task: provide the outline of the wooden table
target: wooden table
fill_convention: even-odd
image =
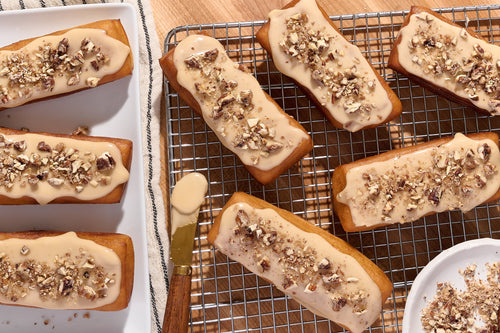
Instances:
[[[159,39],[162,44],[168,32],[175,27],[187,25],[263,20],[267,18],[268,12],[274,9],[283,7],[289,0],[194,0],[190,1],[170,0],[151,0]],[[420,5],[432,8],[486,5],[495,4],[494,0],[419,0],[415,1],[403,0],[367,0],[337,1],[317,0],[329,15],[337,15],[372,12],[409,10],[412,5]],[[166,174],[165,149],[162,149],[163,172],[162,187],[166,194],[168,187]],[[166,127],[165,114],[162,112],[161,129],[162,148],[166,148]],[[402,303],[393,304],[398,308],[398,317],[404,304],[400,296],[397,301]],[[228,317],[245,315],[240,313],[225,313],[224,316]],[[385,324],[389,327],[395,318],[386,318]],[[217,325],[213,323],[213,332],[217,332]],[[167,210],[170,205],[166,204]],[[192,302],[197,301],[192,298]]]
[[[289,0],[193,0],[189,1],[173,0],[151,0],[157,31],[161,43],[164,39],[167,33],[173,28],[184,25],[243,21],[264,20],[270,11],[284,6]],[[431,8],[496,4],[495,0],[418,0],[414,1],[406,0],[353,0],[349,1],[333,0],[317,0],[329,15],[339,15],[369,12],[390,11],[409,10],[412,4],[426,6]]]

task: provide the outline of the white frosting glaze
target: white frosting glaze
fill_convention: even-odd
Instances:
[[[196,172],[192,172],[181,178],[176,184],[172,192],[171,201],[172,205],[183,214],[190,214],[201,206],[208,188],[208,183],[204,175]]]
[[[100,245],[92,241],[80,238],[73,232],[69,232],[58,236],[42,237],[35,239],[24,239],[12,238],[0,241],[0,252],[4,261],[6,257],[12,263],[20,263],[30,260],[50,266],[52,269],[56,268],[54,259],[57,257],[62,258],[70,258],[76,262],[80,262],[85,263],[85,258],[89,255],[95,259],[95,265],[102,266],[104,272],[116,282],[109,284],[106,297],[90,300],[83,297],[79,297],[77,292],[74,292],[68,296],[57,299],[48,298],[44,299],[40,296],[38,288],[31,290],[24,285],[26,296],[18,299],[14,303],[10,298],[6,298],[0,291],[0,302],[8,304],[25,305],[51,309],[88,309],[100,307],[114,302],[117,298],[120,292],[121,278],[121,261],[117,254],[112,250],[106,247]],[[22,255],[20,250],[24,247],[29,249],[28,254]],[[76,259],[76,257],[82,258],[84,259]],[[85,255],[82,254],[84,250]]]
[[[269,15],[270,20],[269,41],[271,47],[273,60],[279,71],[295,80],[312,92],[317,99],[345,129],[353,132],[367,126],[384,122],[393,109],[387,93],[383,88],[372,69],[358,48],[345,40],[330,24],[323,15],[314,0],[301,0],[292,7],[282,10],[273,10]],[[331,90],[327,85],[319,84],[313,77],[311,68],[306,64],[287,54],[283,48],[282,39],[288,37],[287,26],[287,20],[296,15],[305,14],[308,18],[307,29],[318,31],[330,39],[329,46],[322,53],[324,64],[321,68],[324,72],[332,74],[342,72],[355,66],[359,75],[357,86],[361,87],[361,91],[366,96],[361,104],[371,106],[371,111],[365,113],[360,111],[350,112],[347,107],[350,96],[338,96],[332,103]],[[335,61],[328,60],[328,52],[335,56]],[[374,85],[370,89],[367,85],[368,81]],[[337,89],[333,94],[338,93]]]
[[[397,45],[398,55],[398,60],[403,68],[410,73],[426,80],[439,87],[468,100],[476,106],[489,112],[493,115],[500,115],[500,79],[499,75],[500,65],[500,47],[472,36],[464,29],[447,23],[427,13],[424,12],[410,16],[409,24],[400,30],[401,42]],[[486,77],[483,72],[473,73],[475,67],[474,62],[491,66],[490,79],[485,80],[485,84],[478,84],[476,89],[468,89],[468,85],[457,82],[457,77],[469,79],[476,74],[479,82],[482,76]],[[484,51],[483,55],[479,54],[476,44]],[[463,62],[470,58],[473,62],[468,65]],[[451,67],[457,65],[456,73]],[[429,44],[436,44],[430,47]]]
[[[281,164],[308,136],[306,132],[290,124],[291,118],[281,113],[278,107],[270,101],[262,90],[258,82],[253,76],[238,69],[238,65],[231,61],[225,52],[224,48],[216,39],[201,35],[191,35],[179,43],[174,52],[174,63],[177,70],[177,80],[181,86],[189,91],[200,105],[204,119],[211,129],[215,132],[222,144],[236,154],[245,165],[252,165],[261,170],[269,170]],[[216,87],[222,82],[234,82],[238,85],[232,89],[230,95],[238,96],[245,92],[251,91],[253,107],[243,107],[243,102],[239,96],[234,103],[226,108],[230,108],[236,115],[214,119],[213,111],[223,92]],[[203,70],[188,67],[184,60],[217,49],[218,54],[215,61],[205,64]],[[282,148],[271,152],[262,150],[247,138],[242,137],[250,133],[260,135],[256,143],[263,142],[276,143],[282,146]],[[212,90],[210,94],[204,94],[196,88],[198,84]],[[221,69],[215,78],[207,76],[213,75],[213,68]],[[264,132],[260,129],[263,124]]]
[[[177,182],[172,192],[171,198],[172,210],[172,216],[171,223],[172,221],[171,234],[174,235],[177,229],[184,226],[189,223],[196,222],[200,208],[205,198],[206,193],[208,189],[208,183],[204,175],[200,173],[194,172],[186,175]]]
[[[410,154],[400,155],[392,159],[373,163],[349,169],[346,175],[346,187],[337,196],[338,201],[349,206],[353,223],[357,226],[372,226],[377,224],[390,222],[401,223],[414,221],[431,212],[440,212],[460,208],[465,213],[494,195],[500,187],[500,155],[497,144],[490,140],[473,140],[458,132],[453,139],[447,143],[437,147],[423,149]],[[480,149],[486,143],[491,149],[491,153],[486,162],[481,157]],[[486,163],[492,167],[492,174],[488,176],[485,167]],[[470,149],[474,157],[470,159],[466,157]],[[475,164],[469,164],[473,159]],[[386,214],[382,213],[386,208]]]
[[[14,51],[0,50],[0,107],[14,107],[33,100],[94,86],[102,77],[117,72],[123,65],[130,52],[129,47],[120,41],[108,36],[104,30],[96,29],[72,29],[62,35],[39,37],[19,50]],[[57,70],[49,75],[47,69],[41,70],[39,66],[45,66],[41,60],[42,49],[48,45],[57,51],[59,44],[64,38],[68,39],[67,55],[75,55],[81,48],[82,39],[87,38],[96,46],[95,50],[84,56],[84,62],[78,66],[76,71],[69,73]],[[24,58],[23,68],[32,68],[24,72],[25,77],[20,80],[24,82],[14,84],[11,78],[16,77],[16,73],[8,72],[8,61],[16,59],[18,64]],[[31,83],[32,77],[40,77],[53,78],[54,82],[52,87],[47,89],[42,87],[42,82],[38,81]],[[100,64],[98,71],[90,63],[96,60],[97,49],[109,59]],[[79,83],[68,85],[70,77],[79,71]],[[97,81],[89,82],[91,78],[97,79]]]
[[[0,165],[0,172],[6,172],[10,169],[15,169],[16,160],[22,156],[29,158],[35,154],[39,156],[41,161],[45,157],[51,156],[53,152],[46,152],[38,150],[38,144],[43,141],[54,150],[59,143],[64,143],[67,149],[73,149],[75,159],[81,160],[80,166],[77,170],[82,171],[87,161],[91,166],[89,170],[92,174],[92,180],[87,184],[83,184],[80,192],[76,191],[76,186],[65,179],[64,183],[55,185],[50,184],[48,180],[54,177],[53,172],[49,172],[45,179],[39,181],[32,186],[28,181],[28,173],[35,169],[29,166],[24,167],[19,173],[23,177],[18,177],[11,183],[12,187],[0,186],[0,195],[4,195],[10,198],[20,198],[24,196],[32,197],[40,204],[46,204],[59,197],[69,196],[84,200],[93,200],[104,196],[111,192],[115,187],[127,181],[130,174],[123,164],[119,148],[114,144],[107,142],[98,142],[56,137],[30,133],[15,135],[3,135],[5,142],[0,142],[0,150],[8,151],[15,166]],[[106,153],[113,158],[115,165],[111,170],[97,171],[95,159]],[[12,144],[25,141],[26,149],[20,152],[13,148],[5,148],[5,144]],[[100,176],[105,177],[107,181],[100,181]],[[77,165],[71,164],[70,169],[76,168]]]
[[[279,290],[292,297],[314,313],[346,326],[354,333],[360,333],[377,319],[381,310],[381,296],[379,288],[359,263],[352,257],[339,251],[319,235],[302,231],[284,219],[275,211],[271,209],[257,209],[245,203],[238,203],[230,206],[224,211],[220,224],[219,232],[214,242],[215,246],[232,259],[237,261],[254,273],[274,283]],[[248,236],[235,232],[239,227],[236,221],[240,210],[247,213],[250,219],[250,228],[264,230],[266,234],[259,238],[264,239],[273,231],[277,232],[276,241],[267,247],[262,248],[263,241],[259,241],[260,245],[255,245]],[[310,267],[301,271],[303,264],[298,264],[294,267],[287,267],[282,264],[287,260],[279,250],[272,250],[273,245],[280,249],[287,244],[285,250],[292,249],[293,256],[300,257],[302,251],[312,254],[316,257],[315,270]],[[322,281],[318,268],[323,259],[328,260],[332,270],[342,277],[343,282],[332,289],[327,289]],[[363,310],[357,313],[355,308],[349,300],[339,311],[332,310],[332,297],[340,295],[359,295],[367,296],[363,305]],[[294,286],[285,287],[283,283],[287,269],[301,272],[313,277],[296,281]],[[263,257],[269,260],[268,269],[264,270],[259,266],[259,262]],[[308,284],[314,284],[318,287],[313,291],[307,289]]]

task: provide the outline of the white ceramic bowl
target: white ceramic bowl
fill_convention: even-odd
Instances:
[[[425,332],[421,324],[420,318],[422,309],[426,308],[427,302],[432,301],[437,290],[437,282],[451,282],[457,289],[464,289],[465,283],[463,278],[458,271],[472,264],[477,264],[476,277],[482,279],[486,278],[486,269],[485,264],[500,261],[500,240],[496,240],[488,238],[482,238],[461,243],[446,250],[441,253],[428,263],[416,278],[412,286],[406,302],[403,321],[403,333],[421,333]]]

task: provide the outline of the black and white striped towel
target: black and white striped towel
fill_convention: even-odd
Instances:
[[[124,2],[132,4],[136,9],[138,20],[139,34],[141,105],[145,178],[148,248],[150,276],[152,332],[161,332],[161,327],[166,299],[168,285],[167,270],[167,260],[169,256],[169,242],[164,222],[165,218],[164,207],[160,185],[161,164],[160,159],[160,104],[163,78],[161,70],[158,64],[158,60],[161,56],[161,49],[156,32],[151,7],[148,0],[0,0],[0,11],[9,10],[97,3]]]

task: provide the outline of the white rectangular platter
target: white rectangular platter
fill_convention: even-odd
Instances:
[[[0,332],[107,332],[150,332],[150,306],[146,230],[144,176],[143,172],[139,80],[138,32],[136,12],[132,6],[127,4],[99,4],[0,12],[0,47],[24,39],[38,36],[79,25],[105,19],[120,19],[128,35],[134,58],[134,70],[131,76],[99,87],[58,98],[35,103],[0,112],[0,126],[17,129],[27,128],[31,131],[38,131],[69,134],[79,126],[89,126],[91,135],[125,138],[133,141],[133,158],[130,177],[124,196],[120,204],[104,205],[75,204],[36,206],[0,206],[0,232],[35,230],[86,231],[95,232],[116,232],[129,235],[133,240],[135,252],[135,281],[131,300],[128,309],[116,312],[49,310],[7,306],[0,306]]]

